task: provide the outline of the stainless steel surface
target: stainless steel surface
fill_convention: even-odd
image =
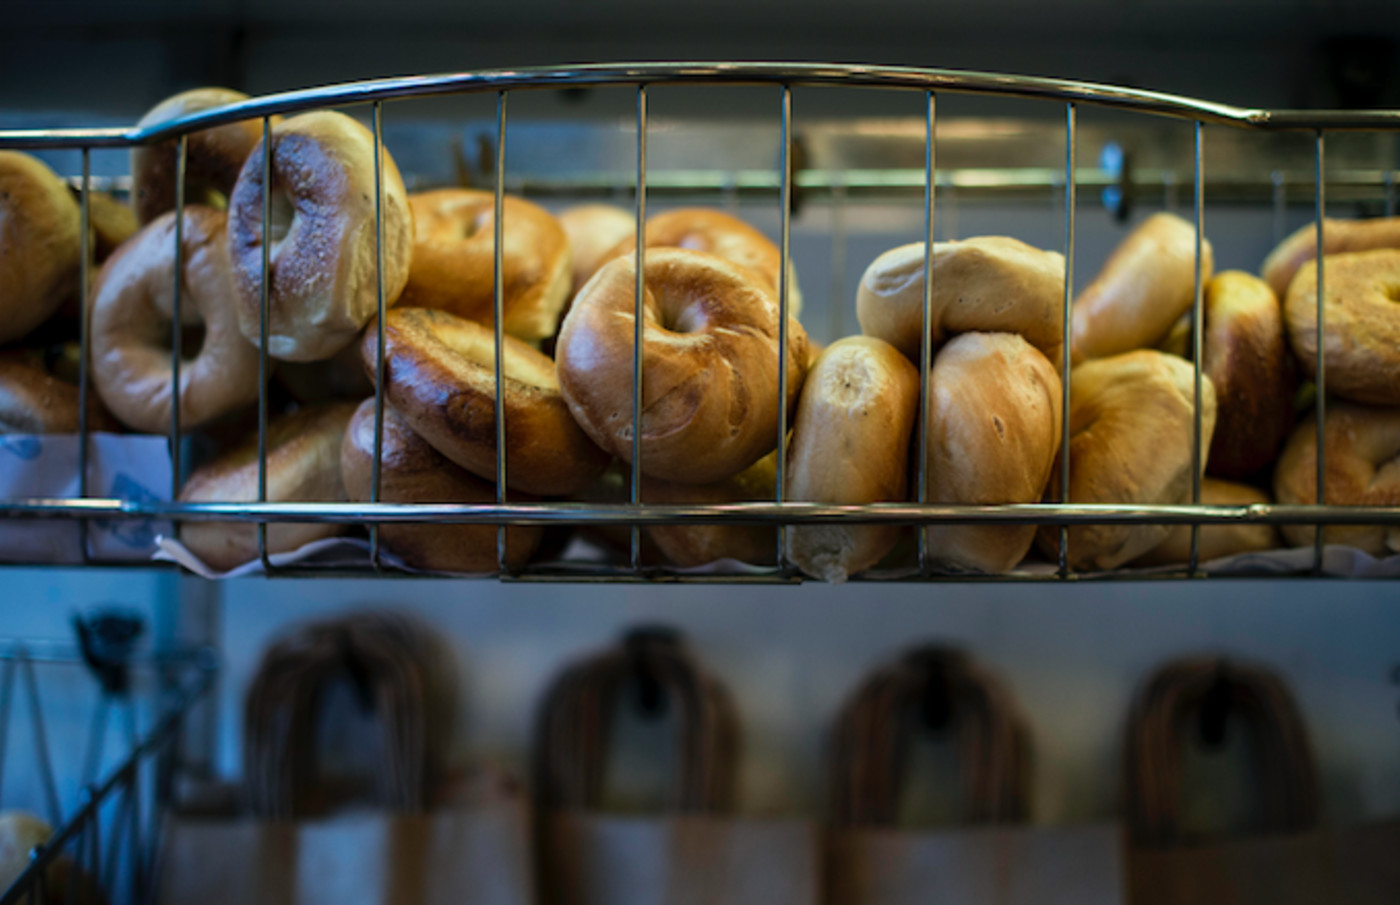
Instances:
[[[1192,493],[1191,500],[1194,505],[1201,504],[1201,487],[1204,468],[1203,429],[1202,418],[1204,313],[1203,290],[1204,193],[1203,178],[1203,123],[1198,121],[1195,125],[1194,135],[1195,143],[1193,197],[1194,237],[1194,273],[1191,334],[1193,373],[1193,434],[1191,486]],[[1199,525],[1191,525],[1188,570],[1194,574],[1199,566]]]
[[[372,129],[373,135],[375,248],[376,254],[376,357],[373,455],[371,465],[370,501],[376,503],[381,500],[382,463],[383,453],[385,354],[385,318],[387,309],[384,277],[385,261],[384,236],[384,211],[382,105],[377,101],[373,104]],[[376,569],[380,569],[381,557],[380,533],[378,525],[371,524],[369,528],[371,565]],[[270,182],[264,188],[267,198],[271,195],[272,188]],[[268,275],[264,270],[264,283]]]
[[[788,316],[789,308],[791,253],[792,180],[793,166],[792,93],[789,85],[783,83],[781,90],[780,123],[781,127],[780,194],[780,263],[779,276],[778,410],[776,446],[775,501],[781,505],[786,499],[788,440],[788,365],[789,333]],[[777,531],[776,561],[780,570],[786,567],[787,526],[779,524]]]
[[[643,348],[645,328],[644,307],[645,280],[644,261],[646,242],[645,230],[647,189],[648,100],[646,84],[638,84],[636,91],[636,196],[634,313],[632,363],[632,418],[631,459],[629,473],[629,499],[634,508],[641,504],[641,418],[643,399]],[[630,532],[630,561],[634,571],[641,570],[642,558],[640,527],[634,524]]]
[[[90,321],[88,305],[82,304],[79,311],[80,355],[79,369],[78,456],[78,495],[85,499],[89,492],[89,437],[90,431],[88,407],[91,392],[89,375],[90,351]],[[91,233],[91,156],[89,148],[82,150],[82,172],[80,190],[80,254],[79,283],[80,299],[88,300],[91,277],[92,238]],[[89,523],[82,519],[79,523],[79,539],[82,560],[86,563],[90,558]]]
[[[493,207],[494,214],[493,233],[493,313],[495,402],[496,424],[495,438],[496,478],[496,500],[499,505],[506,502],[508,483],[504,388],[504,189],[506,146],[507,93],[503,91],[497,94],[497,128]],[[508,570],[506,526],[499,525],[496,534],[498,571],[504,575]],[[377,388],[376,399],[382,399],[382,393]]]
[[[1326,468],[1325,422],[1326,418],[1325,305],[1325,263],[1324,224],[1326,200],[1325,135],[1320,130],[1315,136],[1315,203],[1316,295],[1316,357],[1315,361],[1316,413],[1316,473],[1315,502],[1320,506],[1325,506]],[[1324,539],[1322,526],[1316,528],[1314,540],[1315,570],[1322,571]]]
[[[181,410],[182,406],[181,373],[183,353],[182,344],[183,334],[182,293],[184,257],[183,240],[183,224],[186,200],[186,179],[188,151],[188,135],[181,135],[176,144],[173,278],[172,295],[171,352],[171,405],[170,428],[171,482],[171,498],[177,498],[182,485],[181,452]]]
[[[267,502],[267,456],[269,351],[268,338],[270,311],[270,235],[271,201],[273,189],[273,144],[271,138],[271,117],[263,117],[262,160],[263,189],[260,261],[259,359],[258,436],[258,503]],[[268,556],[266,523],[259,523],[257,527],[257,542],[259,559],[265,569],[270,571],[272,566]],[[382,391],[376,394],[382,399]]]
[[[1065,215],[1065,279],[1062,306],[1061,395],[1060,499],[1063,504],[1071,503],[1071,470],[1070,453],[1072,342],[1072,307],[1074,283],[1075,217],[1077,202],[1077,108],[1073,102],[1066,104],[1064,193]],[[1068,525],[1061,525],[1058,539],[1058,574],[1063,578],[1070,574],[1068,546]]]
[[[928,503],[928,485],[929,401],[926,397],[931,370],[932,348],[932,315],[936,174],[936,94],[931,91],[926,94],[925,129],[924,244],[924,269],[925,283],[922,301],[920,351],[920,407],[916,421],[919,430],[917,470],[917,501],[922,504]],[[918,533],[918,566],[921,574],[926,574],[930,567],[929,531],[926,525],[920,527]]]

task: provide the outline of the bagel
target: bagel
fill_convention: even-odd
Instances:
[[[190,133],[186,142],[186,203],[225,209],[245,161],[262,137],[262,118],[253,118]],[[134,147],[130,155],[133,206],[138,220],[144,224],[175,208],[178,139],[170,139],[157,144]],[[208,87],[182,92],[166,99],[147,112],[136,124],[139,130],[186,116],[248,100],[246,94],[226,88]]]
[[[645,241],[647,249],[678,248],[714,254],[747,268],[758,274],[776,297],[780,289],[781,251],[766,235],[743,220],[713,209],[705,208],[683,208],[651,216],[646,223]],[[788,301],[788,315],[795,318],[801,314],[802,296],[798,286],[796,269],[789,260]],[[635,256],[635,235],[628,234],[604,256],[603,263],[620,256]]]
[[[1054,360],[1062,344],[1063,302],[1065,274],[1064,259],[1059,253],[1039,250],[1010,237],[990,236],[935,244],[933,254],[933,293],[929,327],[934,350],[950,335],[969,331],[1017,333]],[[864,272],[857,293],[857,315],[863,333],[887,341],[915,362],[920,356],[924,287],[925,246],[920,242],[893,248],[877,257]]]
[[[909,443],[918,408],[920,373],[890,344],[872,337],[849,337],[831,344],[813,366],[800,401],[789,450],[786,496],[788,500],[846,504],[906,501]],[[786,556],[806,575],[837,583],[878,563],[894,547],[901,529],[895,525],[798,525],[787,529]]]
[[[89,219],[93,240],[93,257],[99,264],[139,231],[140,225],[132,207],[105,192],[89,191]],[[81,204],[81,193],[73,189],[74,198]]]
[[[966,333],[951,340],[938,353],[930,373],[928,408],[927,484],[930,503],[981,504],[1034,503],[1041,499],[1061,442],[1061,382],[1054,365],[1019,335],[1002,333]],[[1023,559],[1034,541],[1035,526],[967,525],[930,525],[928,546],[936,562],[961,570],[995,573],[1011,570]]]
[[[1341,403],[1327,407],[1325,429],[1325,504],[1400,506],[1400,409],[1384,409]],[[1317,436],[1315,418],[1304,419],[1289,439],[1279,459],[1274,475],[1275,496],[1280,504],[1316,504],[1316,462]],[[1328,526],[1322,532],[1326,543],[1350,545],[1376,557],[1400,552],[1400,526]],[[1313,544],[1316,528],[1308,525],[1286,525],[1281,528],[1285,539],[1294,547]]]
[[[641,471],[654,478],[691,483],[711,483],[735,475],[775,448],[778,440],[779,310],[771,290],[754,272],[715,255],[675,248],[657,248],[646,255],[645,325],[642,366]],[[609,261],[580,291],[561,331],[556,350],[560,388],[575,420],[600,447],[630,464],[632,453],[635,258],[626,255]],[[798,321],[789,317],[787,406],[795,405],[805,371],[807,339]]]
[[[651,526],[645,529],[647,536],[671,564],[683,568],[698,567],[724,558],[755,565],[772,565],[778,548],[776,528],[753,525],[688,524]],[[641,499],[646,503],[671,504],[717,504],[748,501],[772,501],[775,495],[776,479],[776,450],[734,476],[712,484],[699,485],[642,478]]]
[[[1183,504],[1191,502],[1194,395],[1194,369],[1180,358],[1155,350],[1140,350],[1084,363],[1073,370],[1071,378],[1070,502],[1076,503],[1153,504]],[[1069,564],[1075,570],[1108,570],[1135,559],[1165,540],[1172,528],[1167,525],[1133,525],[1077,525],[1069,527]],[[1208,449],[1216,418],[1216,390],[1208,377],[1202,376],[1202,445]],[[1036,540],[1045,555],[1053,560],[1058,554],[1059,528],[1041,525]],[[1059,501],[1059,482],[1051,480],[1047,492],[1048,501]],[[1060,469],[1057,455],[1054,474]]]
[[[1215,524],[1200,526],[1198,542],[1198,562],[1203,563],[1243,553],[1268,551],[1280,547],[1279,533],[1274,526],[1263,524]],[[1242,505],[1267,504],[1271,502],[1269,495],[1251,486],[1207,477],[1202,480],[1201,503],[1211,505]],[[1172,526],[1165,540],[1133,562],[1135,566],[1189,565],[1191,525],[1181,524]]]
[[[412,429],[448,459],[483,479],[496,480],[495,354],[493,329],[434,309],[402,308],[390,311],[385,322],[385,392],[388,399]],[[505,336],[503,365],[508,488],[538,495],[566,495],[587,486],[602,472],[609,458],[576,426],[562,397],[553,361],[519,340]],[[369,329],[360,347],[371,381],[376,371],[377,330]]]
[[[374,136],[362,124],[338,112],[318,111],[291,118],[273,127],[270,274],[268,349],[270,356],[295,362],[327,359],[348,345],[377,312],[378,280],[375,209]],[[229,206],[229,245],[239,303],[238,312],[243,335],[256,345],[260,340],[264,151],[260,142],[249,155],[234,187]],[[407,281],[413,247],[413,223],[400,173],[386,147],[382,154],[385,305],[394,305]]]
[[[16,152],[0,151],[0,345],[21,339],[57,311],[62,302],[77,290],[81,253],[80,210],[64,182],[37,158]]]
[[[1400,250],[1386,249],[1325,256],[1325,271],[1326,391],[1352,401],[1377,405],[1400,405]],[[1317,324],[1317,262],[1309,261],[1301,267],[1289,287],[1284,313],[1291,342],[1304,374],[1315,379]]]
[[[160,433],[170,430],[172,379],[170,340],[173,311],[174,238],[175,215],[173,211],[154,220],[104,264],[96,281],[91,309],[92,378],[105,405],[126,425],[138,431]],[[203,343],[183,342],[181,367],[179,397],[182,430],[191,430],[258,398],[258,353],[239,333],[225,239],[225,214],[207,207],[189,206],[184,210],[181,320],[188,325],[204,325]]]
[[[1297,370],[1285,334],[1280,301],[1262,280],[1240,271],[1227,271],[1214,276],[1204,289],[1203,371],[1215,385],[1218,408],[1216,426],[1208,459],[1209,473],[1228,478],[1242,479],[1258,473],[1272,463],[1293,425]],[[1191,316],[1189,312],[1179,320],[1160,348],[1190,360]]]
[[[380,488],[380,501],[395,503],[496,503],[494,487],[448,461],[416,434],[398,412],[387,404],[384,409]],[[413,569],[473,573],[497,571],[497,529],[491,525],[431,524],[383,524],[379,530],[381,543]],[[368,502],[371,497],[375,402],[371,397],[360,404],[346,430],[340,451],[340,469],[347,496],[354,502]],[[507,529],[507,563],[513,569],[524,565],[538,548],[544,529],[537,527],[514,527]]]
[[[606,257],[618,244],[631,237],[635,233],[636,217],[632,212],[616,206],[604,204],[584,204],[570,207],[561,212],[557,218],[567,237],[572,251],[572,291],[576,292],[601,265]]]
[[[1328,256],[1341,253],[1400,248],[1400,216],[1362,220],[1345,220],[1324,218],[1324,254]],[[1292,281],[1301,267],[1316,258],[1316,223],[1312,222],[1297,230],[1274,249],[1264,261],[1261,271],[1264,279],[1280,299],[1286,297]]]
[[[43,351],[10,349],[0,352],[0,434],[71,434],[79,431],[80,393],[76,383],[65,380],[60,368],[54,366]],[[114,432],[119,430],[117,423],[102,405],[97,393],[88,396],[88,428],[90,432]]]
[[[414,221],[414,244],[408,280],[397,303],[405,307],[435,308],[487,325],[494,324],[494,193],[468,189],[442,189],[413,195],[408,198]],[[562,227],[546,210],[522,198],[506,195],[503,260],[504,332],[531,343],[553,335],[570,288],[571,264],[569,241]]]
[[[1157,213],[1142,222],[1117,247],[1093,282],[1076,298],[1072,311],[1072,359],[1074,363],[1156,346],[1182,314],[1191,309],[1195,293],[1195,225],[1171,213]],[[1213,251],[1210,242],[1202,238],[1202,285],[1210,281],[1213,271]]]
[[[340,453],[343,436],[356,406],[352,402],[310,407],[272,420],[267,429],[267,501],[272,502],[343,502],[346,498],[340,475]],[[193,471],[179,494],[180,502],[255,502],[258,497],[258,448],[256,432],[236,447]],[[232,523],[188,521],[181,530],[180,541],[214,571],[227,571],[258,558],[257,525],[251,522]],[[267,550],[270,555],[295,551],[309,542],[342,534],[345,526],[331,523],[268,523]]]

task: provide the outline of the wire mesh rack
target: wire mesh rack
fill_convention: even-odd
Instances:
[[[52,827],[34,837],[26,866],[0,887],[0,903],[132,903],[149,901],[165,809],[182,762],[180,740],[187,716],[211,689],[217,672],[217,657],[210,648],[189,647],[134,653],[135,642],[142,630],[140,619],[119,611],[102,611],[76,620],[79,644],[20,639],[0,641],[0,778],[4,763],[23,755],[11,729],[18,692],[28,717],[33,771],[45,821]],[[57,765],[50,737],[51,718],[68,710],[53,699],[65,695],[60,678],[85,668],[98,693],[84,743],[81,770],[75,777],[64,776]],[[24,837],[21,812],[6,810],[11,844]],[[63,789],[77,779],[77,800],[65,808]],[[117,718],[115,743],[110,724]]]
[[[1325,525],[1400,525],[1400,507],[1336,505],[1326,502],[1326,450],[1322,444],[1316,457],[1316,504],[1205,505],[1201,501],[1204,152],[1208,128],[1295,133],[1312,137],[1312,200],[1320,248],[1327,200],[1326,155],[1329,132],[1400,132],[1400,110],[1275,110],[1244,108],[1147,91],[1066,80],[923,68],[828,64],[686,62],[560,66],[369,80],[262,96],[147,127],[0,131],[0,148],[81,151],[82,293],[88,296],[91,151],[176,141],[176,256],[171,337],[173,382],[180,380],[181,344],[180,230],[185,203],[184,176],[189,134],[222,124],[261,119],[264,145],[269,145],[273,116],[332,107],[369,105],[374,139],[378,318],[373,475],[368,503],[306,503],[267,501],[268,365],[270,193],[264,191],[259,366],[257,501],[248,503],[139,501],[92,496],[88,482],[88,322],[81,327],[79,490],[77,498],[0,501],[0,517],[25,518],[203,521],[256,523],[260,561],[268,573],[299,571],[274,565],[268,558],[267,526],[275,522],[325,522],[367,526],[370,540],[369,569],[383,570],[378,525],[405,523],[496,525],[498,576],[510,580],[731,580],[782,582],[801,580],[784,558],[784,533],[790,525],[895,524],[919,527],[916,579],[976,578],[936,574],[930,563],[929,525],[1058,525],[1058,567],[1035,574],[984,577],[1061,580],[1082,576],[1070,568],[1067,531],[1071,525],[1190,524],[1192,553],[1186,567],[1156,577],[1199,577],[1199,527],[1230,524],[1315,526],[1313,574],[1321,574]],[[650,504],[641,500],[641,451],[644,223],[647,217],[649,88],[677,84],[770,86],[781,135],[781,158],[774,174],[747,180],[780,195],[779,363],[787,359],[793,195],[804,183],[838,193],[876,178],[849,174],[852,180],[793,173],[793,88],[846,87],[922,93],[924,102],[923,169],[894,179],[905,190],[922,189],[926,276],[931,269],[935,221],[938,97],[959,94],[1029,99],[1061,105],[1064,168],[1003,181],[1017,189],[1053,187],[1063,209],[1065,277],[1062,312],[1064,349],[1070,348],[1077,203],[1083,173],[1078,165],[1078,111],[1085,106],[1112,108],[1194,125],[1191,188],[1196,258],[1190,341],[1194,373],[1193,475],[1189,505],[1077,504],[1070,499],[1070,360],[1063,354],[1060,469],[1051,479],[1063,503],[951,505],[929,502],[926,456],[928,426],[918,426],[918,468],[913,502],[839,506],[786,499],[788,409],[778,405],[775,494],[772,501],[698,505]],[[503,203],[510,184],[506,168],[506,130],[510,98],[517,92],[577,88],[583,86],[631,87],[635,92],[635,155],[636,275],[632,353],[632,450],[626,503],[514,502],[507,499],[507,456],[502,377],[503,311],[502,259]],[[380,494],[384,415],[384,105],[407,97],[481,94],[495,99],[495,270],[494,289],[496,498],[493,504],[384,502]],[[694,575],[642,564],[641,528],[677,524],[737,524],[773,526],[777,535],[777,566],[741,576]],[[608,569],[510,568],[506,558],[506,526],[584,525],[622,526],[630,529],[630,562]],[[1320,256],[1317,271],[1316,420],[1320,437],[1327,416],[1324,295],[1325,275]],[[922,387],[928,388],[932,354],[931,317],[933,281],[925,278],[919,369]],[[172,499],[177,499],[182,479],[179,404],[171,406]],[[1394,206],[1394,170],[1346,174],[1343,184],[1384,184],[1388,209]],[[1276,171],[1255,180],[1281,206],[1283,177]],[[778,397],[787,398],[787,370],[779,367]],[[271,185],[271,155],[263,155],[263,185]],[[1177,177],[1158,172],[1154,178],[1172,187]],[[1141,181],[1141,173],[1106,177]],[[560,193],[590,187],[554,186]]]

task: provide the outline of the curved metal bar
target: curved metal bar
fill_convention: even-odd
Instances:
[[[1063,101],[1126,109],[1147,114],[1266,130],[1390,129],[1400,127],[1400,110],[1272,110],[1238,107],[1175,95],[1090,82],[1019,75],[917,67],[824,63],[738,62],[673,62],[665,63],[603,63],[488,70],[363,80],[272,94],[139,128],[0,130],[0,148],[124,147],[158,142],[222,124],[327,107],[340,107],[400,98],[508,90],[674,83],[819,85],[947,92]]]
[[[1292,504],[1219,505],[1031,504],[969,505],[903,503],[848,505],[796,502],[744,502],[724,504],[645,505],[549,502],[493,504],[443,503],[243,503],[235,502],[179,503],[109,499],[58,499],[15,500],[0,504],[0,518],[40,517],[254,522],[407,523],[546,525],[565,523],[643,525],[690,524],[904,524],[926,522],[932,524],[1193,524],[1400,525],[1400,506],[1355,506]]]

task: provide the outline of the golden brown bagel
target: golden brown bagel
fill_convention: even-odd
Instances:
[[[1218,406],[1216,427],[1208,459],[1209,472],[1228,478],[1247,478],[1271,464],[1293,425],[1296,368],[1285,333],[1280,301],[1262,280],[1238,270],[1217,274],[1204,288],[1203,370],[1215,386]],[[1190,360],[1191,325],[1189,313],[1180,318],[1160,348]]]
[[[262,119],[256,118],[227,124],[188,134],[186,150],[186,203],[225,209],[244,162],[262,137]],[[144,224],[175,208],[176,190],[177,139],[171,139],[154,145],[139,146],[131,150],[132,200],[138,220]],[[138,122],[138,128],[145,128],[185,116],[247,100],[248,95],[229,89],[213,87],[188,90],[166,99],[147,112]]]
[[[929,502],[965,504],[1036,503],[1041,499],[1059,449],[1061,428],[1061,382],[1051,362],[1019,335],[1003,333],[966,333],[948,342],[937,355],[930,373],[927,470]],[[928,530],[933,561],[962,570],[995,573],[1011,570],[1024,558],[1034,540],[1035,526],[933,525]]]
[[[374,137],[363,125],[344,115],[329,110],[295,116],[273,127],[269,320],[268,345],[270,356],[295,362],[327,359],[348,345],[377,311],[378,288],[375,213]],[[238,314],[243,335],[256,345],[260,339],[260,325],[263,206],[263,149],[260,142],[248,157],[229,201],[229,246],[239,303]],[[400,173],[386,147],[383,151],[384,304],[395,304],[407,280],[413,248],[413,223]]]
[[[618,244],[631,237],[635,233],[636,218],[634,213],[616,206],[604,204],[584,204],[570,207],[561,212],[557,219],[567,236],[572,252],[572,291],[576,292],[601,265],[606,257]]]
[[[892,345],[871,337],[849,337],[831,344],[814,365],[804,388],[794,426],[788,459],[787,492],[788,500],[848,504],[906,501],[908,455],[911,432],[918,412],[919,372]],[[787,532],[787,557],[806,575],[837,583],[878,563],[895,546],[900,527],[892,525],[817,525],[790,527]]]
[[[442,189],[409,196],[414,222],[414,246],[408,280],[397,303],[405,307],[435,308],[487,325],[494,324],[494,193],[468,189]],[[553,335],[570,288],[571,262],[569,243],[563,228],[548,212],[523,198],[508,196],[504,199],[505,225],[503,301],[505,332],[526,341],[536,341]]]
[[[647,253],[644,333],[641,471],[654,478],[693,483],[711,483],[735,475],[775,448],[778,440],[779,306],[769,287],[754,272],[715,255],[675,248],[658,248]],[[604,450],[630,463],[632,440],[635,260],[627,255],[608,262],[579,292],[560,333],[556,355],[561,390],[576,421]],[[794,406],[805,371],[807,336],[795,319],[789,318],[787,405]]]
[[[1345,220],[1324,218],[1324,255],[1389,248],[1400,248],[1400,216],[1362,220]],[[1300,228],[1278,245],[1266,258],[1261,269],[1263,277],[1279,298],[1284,298],[1294,277],[1302,266],[1316,258],[1316,222]]]
[[[1329,255],[1324,260],[1326,391],[1353,401],[1378,405],[1400,405],[1400,250],[1389,249]],[[1306,376],[1315,377],[1317,325],[1316,292],[1317,286],[1316,261],[1305,263],[1290,284],[1284,311],[1292,347]]]
[[[1084,363],[1072,370],[1070,430],[1071,503],[1180,504],[1191,502],[1194,380],[1192,367],[1178,357],[1154,350],[1140,350]],[[1165,540],[1171,529],[1166,525],[1084,525],[1069,528],[1069,561],[1072,569],[1108,570],[1137,558]],[[1202,443],[1207,449],[1216,419],[1216,392],[1208,377],[1202,377]],[[1057,557],[1059,529],[1043,525],[1037,533],[1037,543],[1048,557]],[[1047,500],[1058,501],[1059,482],[1051,480],[1047,490]]]
[[[1141,223],[1117,247],[1095,279],[1076,299],[1072,313],[1072,359],[1075,363],[1157,345],[1180,316],[1191,308],[1195,290],[1195,226],[1174,214],[1157,213]],[[1202,285],[1212,279],[1214,250],[1208,240],[1202,240]]]
[[[1279,533],[1272,525],[1252,524],[1202,525],[1199,532],[1198,562],[1203,563],[1238,554],[1271,550],[1280,547]],[[1211,505],[1249,505],[1271,503],[1269,495],[1251,486],[1207,477],[1202,482],[1201,503]],[[1174,525],[1165,540],[1134,562],[1134,566],[1184,565],[1190,562],[1190,525]]]
[[[340,453],[343,436],[356,405],[349,403],[308,407],[273,420],[267,427],[267,500],[273,502],[342,502],[346,498],[340,475]],[[179,493],[180,502],[252,502],[258,499],[258,454],[256,432],[237,447],[195,470]],[[251,523],[188,522],[183,527],[179,539],[209,567],[225,572],[258,557],[256,524]],[[327,523],[271,523],[267,530],[268,554],[291,552],[310,542],[340,534],[345,526]]]
[[[156,433],[169,431],[172,397],[170,336],[173,305],[175,216],[173,211],[156,219],[106,261],[96,281],[91,309],[92,377],[104,403],[121,421],[137,431]],[[258,394],[258,353],[239,332],[225,237],[225,213],[194,204],[184,210],[181,319],[187,325],[204,325],[203,343],[183,342],[179,392],[182,430],[193,429],[255,400]]]
[[[1400,505],[1400,409],[1371,407],[1342,403],[1327,407],[1325,430],[1325,503],[1332,505]],[[1311,504],[1316,502],[1316,419],[1308,416],[1300,423],[1281,453],[1274,475],[1275,496],[1280,504]],[[1400,552],[1400,528],[1380,526],[1331,526],[1323,529],[1326,543],[1349,545],[1378,557]],[[1314,541],[1315,527],[1304,525],[1284,525],[1282,529],[1285,539],[1293,546],[1311,545]]]
[[[1018,333],[1053,359],[1062,345],[1062,318],[1065,269],[1062,254],[1043,251],[1007,237],[991,236],[934,244],[931,334],[934,350],[952,334],[973,331]],[[913,361],[919,360],[924,292],[925,245],[915,242],[883,253],[865,270],[857,295],[857,314],[863,333],[889,342]]]
[[[0,352],[0,434],[53,434],[76,433],[79,429],[79,387],[55,373],[56,369],[47,366],[45,353],[37,350],[8,349]],[[119,430],[117,423],[102,405],[98,395],[94,392],[88,395],[88,429],[92,432],[114,432]]]
[[[495,487],[451,463],[417,435],[391,405],[384,410],[380,489],[380,501],[404,503],[495,503]],[[379,534],[384,547],[400,557],[410,567],[423,570],[476,573],[497,571],[497,529],[491,525],[383,524]],[[347,495],[351,501],[364,502],[371,499],[372,465],[374,450],[374,399],[363,401],[349,423],[340,450],[341,473]],[[507,529],[507,562],[513,569],[525,565],[538,546],[544,529],[537,527],[514,527]]]
[[[645,532],[671,564],[684,568],[701,566],[722,559],[732,559],[751,564],[768,565],[774,563],[777,546],[777,532],[775,528],[750,525],[708,525],[673,525],[648,527]],[[776,475],[776,450],[738,474],[716,483],[703,485],[665,481],[643,477],[640,499],[647,503],[672,504],[716,504],[749,501],[771,501],[775,498]]]
[[[496,471],[495,365],[494,330],[434,309],[402,308],[389,311],[385,326],[386,395],[411,428],[445,457],[478,476],[494,482]],[[503,365],[507,460],[506,477],[509,488],[542,495],[567,495],[587,485],[601,473],[609,458],[576,426],[561,395],[553,361],[519,340],[506,336]],[[371,324],[360,346],[371,381],[376,369],[377,331]]]
[[[711,253],[752,270],[761,276],[776,298],[780,288],[781,251],[767,236],[744,221],[714,209],[704,208],[683,208],[655,215],[646,220],[646,248],[680,248]],[[788,315],[795,318],[801,314],[802,301],[796,271],[789,261]],[[635,236],[628,235],[603,257],[601,264],[620,256],[635,255]]]
[[[53,314],[68,296],[76,291],[81,254],[80,210],[65,184],[44,163],[26,154],[0,150],[0,345],[20,339]]]

